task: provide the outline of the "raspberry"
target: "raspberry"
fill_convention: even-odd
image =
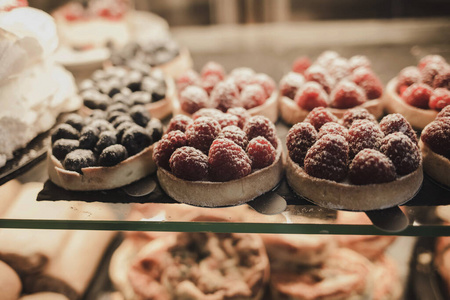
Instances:
[[[426,66],[431,63],[437,64],[440,65],[445,65],[446,63],[446,61],[442,56],[438,55],[428,55],[424,57],[419,61],[418,68],[421,70]]]
[[[203,79],[211,75],[215,75],[219,77],[222,81],[223,80],[226,74],[225,70],[224,70],[223,66],[216,62],[211,61],[204,65],[204,66],[201,71],[201,76]]]
[[[241,106],[239,99],[239,91],[237,87],[233,81],[228,80],[226,81],[221,81],[216,85],[211,93],[211,100],[213,104],[212,106],[224,112],[228,110],[229,108]]]
[[[372,70],[365,68],[357,68],[353,73],[352,78],[353,82],[360,86],[365,92],[368,100],[376,99],[381,98],[383,91],[383,86],[381,82],[377,76],[376,76]]]
[[[408,87],[413,84],[416,83],[420,83],[422,79],[421,73],[420,72],[418,68],[413,66],[409,66],[401,70],[398,76],[397,77],[397,91],[401,96],[400,90],[401,92],[402,87]]]
[[[218,138],[226,138],[231,140],[245,150],[246,149],[248,144],[248,140],[247,136],[244,131],[240,128],[236,126],[231,125],[223,128],[221,133],[220,133]]]
[[[306,110],[311,110],[317,107],[328,107],[328,96],[320,84],[316,82],[312,81],[310,82],[306,82],[297,92],[294,99],[298,106]]]
[[[401,175],[405,175],[409,174],[418,168],[421,160],[421,158],[418,146],[409,138],[404,134],[400,132],[395,132],[384,137],[381,141],[380,151],[390,159],[393,163],[395,167],[397,174]]]
[[[358,153],[350,165],[349,170],[349,178],[351,182],[357,185],[376,184],[394,181],[396,178],[395,167],[391,160],[383,154],[376,150],[372,149],[364,149]]]
[[[180,94],[180,99],[179,99],[181,106],[182,110],[190,114],[194,113],[200,109],[208,106],[209,99],[208,95],[205,90],[200,87],[196,86],[187,86]]]
[[[214,88],[222,79],[217,75],[212,74],[205,78],[201,81],[201,87],[205,90],[208,95],[210,95]]]
[[[300,74],[294,72],[290,72],[284,76],[283,77],[279,83],[281,96],[282,95],[291,99],[294,99],[295,95],[300,87],[304,84],[305,80],[305,78]]]
[[[259,136],[265,137],[276,149],[278,143],[277,139],[275,125],[267,118],[263,116],[257,115],[259,116],[254,116],[249,119],[244,128],[244,132],[246,133],[249,140]]]
[[[248,111],[241,107],[234,107],[236,108],[231,108],[227,110],[227,113],[230,114],[237,116],[239,120],[238,127],[242,128],[240,129],[244,128],[244,127],[248,120],[251,116]]]
[[[209,167],[208,162],[208,157],[204,153],[197,149],[188,146],[184,146],[175,150],[171,156],[169,161],[171,170],[173,174],[177,177],[185,180],[194,181],[207,180]]]
[[[160,141],[154,144],[153,155],[153,159],[158,166],[168,170],[170,170],[169,160],[172,154],[176,149],[187,145],[187,139],[185,133],[178,130],[176,130],[168,133],[163,136]]]
[[[419,84],[414,84],[410,86],[404,91],[402,95],[402,99],[408,104],[419,108],[426,109],[429,107],[428,105],[430,97],[433,91],[429,86],[424,84],[418,83]]]
[[[251,163],[250,159],[242,148],[229,139],[216,139],[212,144],[210,149],[208,162],[210,166],[210,177],[213,181],[222,182],[242,178],[251,173]]]
[[[349,129],[348,134],[347,140],[349,144],[350,152],[350,156],[354,157],[357,153],[366,148],[375,149],[379,149],[380,144],[381,140],[384,136],[383,132],[380,129],[377,125],[370,121],[366,120],[356,120]]]
[[[450,90],[448,90],[444,88],[438,88],[433,91],[433,92],[430,98],[429,103],[429,107],[438,111],[442,110],[445,107],[450,105]]]
[[[330,65],[327,68],[330,74],[336,81],[337,82],[341,80],[350,75],[351,75],[351,69],[347,59],[340,57],[331,61]]]
[[[386,135],[396,132],[402,132],[411,139],[414,143],[418,143],[417,137],[415,132],[412,128],[409,122],[402,115],[398,113],[393,113],[395,114],[390,114],[385,116],[380,122],[380,128],[382,132]]]
[[[251,84],[246,86],[242,89],[241,96],[241,101],[245,109],[250,109],[254,107],[262,105],[266,100],[266,94],[264,90],[260,85],[255,84]]]
[[[195,120],[200,117],[208,117],[215,118],[218,116],[216,115],[221,115],[223,112],[217,109],[211,108],[203,108],[196,112],[192,115],[192,119]]]
[[[432,87],[436,76],[439,74],[444,71],[444,67],[445,66],[434,63],[428,63],[424,68],[420,70],[422,78],[422,82]]]
[[[340,57],[338,53],[334,51],[328,50],[329,51],[324,51],[324,52],[320,54],[316,61],[317,63],[318,64],[324,67],[326,67],[336,59]]]
[[[326,109],[322,107],[317,107],[312,110],[306,117],[304,121],[310,123],[314,126],[316,130],[319,130],[325,123],[330,122],[338,122],[338,118],[331,113],[331,112]]]
[[[313,81],[317,82],[321,85],[328,94],[330,93],[335,83],[335,81],[333,77],[331,77],[327,70],[323,67],[318,65],[313,65],[305,71],[305,77],[306,81]]]
[[[193,121],[190,117],[183,115],[177,115],[171,119],[168,126],[166,133],[177,130],[184,132],[186,131],[187,126],[193,122]]]
[[[205,153],[208,153],[211,144],[218,136],[221,131],[221,127],[219,123],[214,119],[207,117],[201,117],[193,121],[186,129],[186,136],[188,143],[188,145],[198,149]]]
[[[330,96],[331,102],[331,106],[337,108],[343,109],[347,108],[351,108],[362,104],[367,101],[367,98],[364,90],[360,87],[354,83],[350,81],[341,81],[333,90]]]
[[[321,127],[318,133],[318,137],[319,139],[323,136],[327,134],[334,134],[344,136],[342,137],[347,138],[348,134],[348,129],[341,125],[337,123],[332,122],[328,122]]]
[[[364,120],[362,119],[368,120],[376,124],[377,124],[377,121],[373,115],[368,112],[365,108],[357,107],[358,108],[353,108],[346,111],[343,116],[342,119],[342,123],[346,128],[350,128],[350,127],[355,120]]]
[[[185,88],[191,85],[195,85],[199,83],[200,79],[199,74],[193,70],[191,69],[187,71],[179,77],[177,78],[176,83],[178,91],[182,91]]]
[[[303,57],[299,57],[293,62],[292,67],[292,71],[297,73],[304,74],[304,73],[311,65],[312,64],[310,59],[306,56],[301,56]]]
[[[421,137],[422,141],[434,152],[444,156],[450,159],[450,118],[439,118],[426,126],[422,132]]]
[[[433,83],[433,88],[445,88],[448,90],[450,90],[450,67],[447,66],[447,67],[443,69],[440,73],[435,76]]]
[[[304,166],[305,172],[311,176],[324,179],[336,181],[338,182],[343,180],[347,174],[347,167],[349,147],[347,142],[343,136],[330,134],[324,136],[315,143],[307,152],[304,162]]]
[[[436,120],[443,118],[445,118],[450,117],[450,105],[445,107],[444,107],[438,114],[436,118]]]
[[[286,144],[290,158],[296,163],[303,167],[305,157],[308,150],[318,139],[318,135],[316,130],[310,123],[302,122],[294,125],[289,131],[286,138]]]
[[[266,74],[262,73],[258,73],[251,79],[250,84],[257,84],[261,86],[264,90],[265,92],[266,98],[269,98],[272,94],[276,87],[276,85],[272,78]]]
[[[239,90],[240,91],[241,91],[252,81],[253,77],[255,74],[254,70],[244,67],[240,67],[242,68],[237,68],[233,70],[230,74],[230,76],[234,81]]]
[[[371,67],[371,63],[369,59],[366,56],[362,55],[354,55],[356,56],[352,56],[348,61],[350,68],[353,71],[361,67],[370,69]]]
[[[247,147],[247,154],[251,161],[252,166],[252,170],[262,169],[270,165],[275,161],[276,155],[276,150],[269,141],[263,137],[259,136],[260,137],[253,138],[249,143]]]
[[[222,114],[218,114],[213,118],[217,120],[221,127],[222,128],[234,125],[234,126],[238,126],[239,122],[239,118],[237,116],[230,114],[224,113],[220,113]]]

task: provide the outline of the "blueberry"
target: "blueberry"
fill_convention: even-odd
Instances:
[[[136,42],[130,42],[123,47],[120,52],[121,57],[127,59],[132,59],[140,49],[140,47],[138,43]]]
[[[51,138],[52,143],[53,143],[57,140],[62,139],[78,139],[80,135],[79,131],[70,125],[65,123],[59,125],[54,129],[52,133]]]
[[[144,77],[142,81],[141,90],[144,91],[151,93],[156,89],[158,85],[158,81],[155,79],[151,77],[147,76],[148,77]]]
[[[153,69],[150,75],[151,77],[159,83],[161,83],[165,82],[165,77],[164,72],[159,69]]]
[[[111,88],[111,86],[108,80],[102,80],[98,82],[97,83],[98,88],[100,92],[101,93],[107,95],[109,92]]]
[[[132,94],[129,96],[126,95],[121,93],[116,93],[112,98],[113,103],[122,103],[127,106],[129,106],[133,105],[133,103],[129,98]]]
[[[119,66],[115,67],[110,67],[105,70],[106,74],[107,74],[109,79],[113,79],[113,78],[117,79],[122,78],[129,72],[123,67]]]
[[[134,122],[132,118],[128,115],[121,115],[123,116],[118,116],[112,123],[113,127],[117,129],[119,125],[125,122]]]
[[[114,126],[106,120],[104,119],[96,119],[98,120],[93,120],[89,125],[89,126],[96,127],[100,132],[107,131],[114,131]]]
[[[84,118],[77,114],[73,113],[68,115],[64,118],[64,122],[70,125],[79,131],[81,130],[85,123]]]
[[[84,102],[85,106],[91,109],[98,109],[105,110],[107,107],[109,103],[109,98],[108,96],[103,94],[98,91],[94,90],[87,90],[82,93],[81,96]]]
[[[77,149],[67,154],[63,162],[63,167],[67,170],[75,171],[81,173],[81,169],[84,168],[93,166],[96,164],[96,160],[94,154],[91,150],[79,149]]]
[[[113,123],[116,119],[117,118],[120,116],[126,115],[128,114],[121,111],[113,111],[109,113],[107,118],[108,122]]]
[[[147,111],[143,105],[135,105],[130,109],[130,113],[129,111],[131,117],[135,123],[145,128],[150,119],[151,118],[149,112]]]
[[[155,64],[158,65],[164,64],[172,60],[173,58],[173,54],[166,50],[159,50],[155,55]]]
[[[131,127],[136,126],[137,126],[134,122],[130,121],[126,121],[122,123],[116,128],[116,133],[117,139],[120,143],[122,140],[122,138],[125,131]]]
[[[99,138],[94,148],[96,152],[101,153],[105,148],[115,144],[117,143],[116,131],[105,131],[100,133]]]
[[[98,82],[107,78],[108,75],[107,74],[104,70],[97,70],[95,71],[94,71],[91,77],[95,82]]]
[[[132,71],[125,77],[123,81],[124,85],[132,91],[135,92],[135,91],[139,91],[141,88],[141,84],[143,76],[142,75],[139,71],[134,71],[136,70]]]
[[[163,134],[163,126],[160,120],[155,118],[152,118],[148,123],[145,129],[152,138],[153,142],[160,140]]]
[[[66,156],[69,152],[71,152],[79,147],[79,142],[78,140],[68,139],[60,139],[56,141],[55,142],[52,147],[52,153],[58,160],[63,161]]]
[[[79,86],[79,91],[82,92],[88,90],[96,90],[97,88],[94,81],[90,79],[86,79],[82,81]]]
[[[107,113],[106,112],[102,110],[96,109],[97,110],[93,110],[89,116],[89,118],[87,119],[91,120],[87,122],[93,122],[91,121],[102,119],[106,119],[107,115]]]
[[[133,155],[139,153],[145,148],[152,144],[152,139],[150,135],[145,131],[145,129],[137,125],[136,125],[127,129],[124,133],[122,137],[121,143],[128,151],[129,155]]]
[[[125,112],[125,113],[129,111],[129,107],[123,103],[118,102],[116,103],[110,104],[106,110],[109,114],[110,113],[114,111],[118,111]]]
[[[117,144],[106,147],[103,151],[102,151],[99,157],[99,165],[104,166],[112,166],[116,165],[127,158],[128,157],[128,153],[126,149],[123,145]]]
[[[166,87],[164,83],[160,84],[158,84],[156,88],[153,90],[152,95],[152,102],[156,102],[161,100],[165,98],[166,91]]]
[[[120,94],[121,94],[127,97],[131,95],[132,93],[132,92],[129,88],[125,87],[124,87],[120,90]]]
[[[113,97],[114,95],[119,93],[123,86],[119,79],[117,78],[113,78],[108,81],[109,88],[107,92],[107,93],[109,97]]]
[[[146,104],[151,103],[152,99],[152,97],[151,93],[142,91],[138,91],[131,94],[129,98],[130,102],[134,104],[134,105],[139,104]]]
[[[89,125],[85,126],[81,132],[81,133],[79,141],[79,147],[82,149],[94,149],[95,146],[99,138],[100,130],[96,127]]]
[[[129,61],[128,62],[128,66],[133,70],[138,71],[144,76],[145,76],[149,75],[152,69],[150,65],[144,64],[140,61],[134,59]]]

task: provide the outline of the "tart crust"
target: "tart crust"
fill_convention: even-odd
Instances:
[[[281,180],[283,176],[283,156],[281,143],[278,139],[277,156],[273,164],[263,169],[254,172],[242,178],[226,182],[196,181],[189,181],[178,178],[165,169],[158,168],[157,175],[162,189],[171,197],[178,202],[185,203],[197,206],[210,207],[217,207],[243,204],[269,191],[277,185]]]
[[[156,165],[152,158],[153,152],[153,144],[135,155],[130,157],[116,165],[111,167],[90,167],[81,169],[82,174],[77,172],[64,169],[60,161],[52,155],[51,150],[49,152],[47,158],[48,171],[50,179],[53,183],[67,190],[81,191],[108,190],[124,186],[140,179],[156,171]]]
[[[358,185],[354,185],[347,183],[340,183],[324,179],[316,178],[309,175],[296,163],[292,161],[290,157],[287,157],[286,172],[287,180],[292,189],[299,195],[320,206],[332,209],[336,209],[356,211],[366,211],[383,209],[399,205],[411,199],[417,192],[421,186],[423,178],[422,163],[415,171],[392,182],[378,184]]]
[[[266,101],[266,102],[259,106],[247,110],[251,116],[262,115],[266,117],[273,123],[277,122],[278,116],[278,92],[276,89],[271,95]],[[173,110],[173,115],[183,114],[191,117],[192,115],[182,110],[180,105],[179,98],[176,92],[172,100]]]
[[[449,187],[450,187],[450,160],[443,156],[434,152],[424,143],[420,139],[419,146],[422,150],[423,162],[424,171],[429,175],[435,180]]]
[[[435,120],[438,113],[437,111],[430,109],[423,109],[412,106],[403,101],[403,99],[398,95],[396,91],[397,83],[397,78],[392,78],[389,82],[386,88],[386,102],[385,106],[388,113],[399,113],[403,115],[414,128],[418,129],[422,129],[428,124]]]
[[[300,108],[292,99],[285,96],[280,95],[279,100],[280,115],[284,122],[290,125],[292,125],[303,121],[310,112],[311,111]],[[353,108],[365,108],[378,119],[383,115],[384,106],[384,102],[383,98],[369,100],[362,104]],[[342,118],[344,114],[348,109],[340,109],[328,107],[327,108],[329,111],[339,118]]]

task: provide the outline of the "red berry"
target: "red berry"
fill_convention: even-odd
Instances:
[[[260,85],[255,84],[251,84],[244,87],[240,95],[242,104],[243,104],[244,108],[249,109],[264,104],[266,100],[266,94],[264,90]]]
[[[248,120],[251,116],[248,111],[241,107],[234,107],[236,108],[231,108],[227,110],[227,113],[230,114],[237,116],[239,120],[238,127],[242,128],[240,129],[244,128],[244,127]]]
[[[263,137],[259,136],[260,137],[253,138],[249,143],[247,147],[247,154],[251,161],[252,166],[252,170],[262,169],[270,165],[275,161],[276,155],[276,150],[269,141]]]
[[[349,129],[348,134],[347,140],[349,144],[350,154],[351,157],[354,157],[357,153],[366,148],[375,149],[379,149],[380,144],[381,140],[384,136],[378,125],[368,120],[356,120]]]
[[[198,149],[205,153],[208,153],[211,143],[217,138],[221,131],[221,127],[217,120],[207,117],[201,117],[194,120],[194,122],[189,125],[186,130],[186,136],[188,143],[188,145]]]
[[[182,110],[190,114],[194,113],[200,109],[208,106],[209,99],[208,95],[205,90],[200,87],[196,86],[187,86],[180,94],[180,103]]]
[[[176,83],[178,91],[181,91],[188,86],[192,85],[196,85],[200,82],[200,78],[199,74],[195,71],[191,69],[190,69],[176,79]]]
[[[329,73],[336,81],[337,82],[351,75],[351,69],[347,59],[340,57],[331,61],[330,66],[326,67]]]
[[[171,131],[179,130],[183,132],[185,132],[188,125],[192,123],[193,121],[191,118],[185,115],[177,115],[170,120],[170,121],[167,129],[166,132],[167,133]]]
[[[229,139],[216,139],[212,144],[209,153],[210,177],[213,181],[222,182],[241,178],[251,173],[251,162],[245,151],[239,146]]]
[[[304,121],[310,123],[314,126],[316,130],[319,130],[325,123],[330,122],[338,122],[338,118],[325,108],[321,107],[316,107],[307,115]]]
[[[306,173],[314,177],[336,181],[341,181],[347,176],[347,168],[349,145],[343,136],[330,134],[324,136],[315,143],[307,152],[304,162],[304,168]]]
[[[185,180],[194,181],[207,180],[209,167],[208,162],[208,157],[204,153],[197,149],[188,146],[184,146],[174,151],[170,158],[170,167],[173,174],[177,177]]]
[[[327,134],[334,134],[344,136],[342,137],[347,138],[348,134],[348,129],[341,125],[337,123],[332,122],[328,122],[321,127],[318,133],[318,137],[319,139],[323,136]]]
[[[428,85],[422,84],[418,83],[420,84],[414,84],[410,86],[404,91],[402,95],[402,99],[408,104],[419,108],[425,109],[429,108],[428,104],[430,98],[433,91]]]
[[[396,178],[395,167],[390,159],[378,151],[373,149],[364,149],[357,154],[350,165],[349,170],[349,178],[351,182],[357,185],[376,184],[394,181]]]
[[[245,150],[246,149],[248,144],[248,140],[247,136],[244,131],[240,128],[236,126],[231,125],[223,128],[221,133],[220,133],[218,138],[226,138],[231,140]]]
[[[157,165],[157,166],[165,169],[170,170],[169,160],[171,156],[176,149],[187,145],[187,139],[185,133],[178,130],[176,130],[168,133],[163,136],[160,141],[154,144],[153,155],[153,159]]]
[[[280,94],[291,99],[294,99],[296,93],[300,87],[304,84],[305,80],[303,76],[303,75],[294,72],[290,72],[284,76],[281,80],[279,85],[280,85]]]
[[[413,66],[410,66],[403,69],[402,69],[397,77],[397,85],[396,89],[399,94],[402,95],[402,91],[401,90],[406,88],[415,83],[420,83],[422,79],[421,73],[420,72],[418,68]]]
[[[371,67],[371,63],[369,59],[366,56],[362,55],[355,55],[350,58],[348,62],[351,70],[353,71],[361,67],[370,69]]]
[[[419,61],[418,68],[421,70],[426,66],[431,63],[442,65],[446,65],[446,61],[442,56],[438,55],[428,55],[424,57]]]
[[[429,107],[438,111],[442,110],[445,107],[450,105],[450,90],[448,90],[444,88],[438,88],[433,91],[433,92],[430,98],[429,103]]]
[[[234,82],[230,80],[225,81],[221,81],[216,85],[211,93],[211,100],[213,104],[212,106],[224,112],[233,107],[237,107],[241,106],[239,99],[239,91]]]
[[[201,86],[207,93],[209,95],[211,94],[215,86],[222,80],[218,75],[212,74],[202,79],[201,84]]]
[[[215,115],[214,119],[216,119],[219,123],[222,129],[223,128],[229,126],[238,126],[239,122],[239,118],[237,116],[230,114],[226,113],[223,113]]]
[[[204,66],[201,71],[201,77],[204,78],[205,78],[211,75],[215,75],[219,77],[222,81],[223,80],[226,74],[225,70],[224,70],[223,66],[216,62],[211,61],[204,65]]]
[[[333,90],[330,96],[331,102],[331,106],[337,108],[343,109],[347,108],[351,108],[362,104],[367,101],[367,98],[364,90],[360,87],[354,83],[350,81],[341,81]]]
[[[314,81],[310,81],[305,83],[297,92],[294,99],[298,106],[306,110],[311,110],[317,107],[328,107],[328,95],[324,90],[321,85]]]
[[[418,143],[417,135],[410,124],[403,115],[397,113],[387,115],[381,120],[379,125],[381,130],[386,136],[392,133],[397,132],[401,132],[407,136],[416,144]]]
[[[436,120],[443,118],[449,118],[450,116],[450,105],[445,107],[438,113],[438,114],[436,118]]]
[[[445,68],[435,76],[433,83],[433,88],[445,88],[448,90],[450,90],[450,67],[448,66]]]
[[[266,95],[266,99],[270,97],[274,91],[276,87],[276,85],[274,81],[271,77],[266,74],[262,73],[259,73],[254,76],[250,82],[250,84],[259,84],[264,90]]]
[[[314,81],[319,83],[329,95],[335,83],[334,79],[328,72],[324,67],[317,65],[313,65],[305,71],[305,77],[306,81]]]
[[[216,118],[218,114],[219,115],[223,113],[223,112],[217,109],[211,108],[203,108],[199,110],[192,115],[192,119],[194,120],[200,117],[207,117]]]
[[[317,63],[318,64],[324,67],[326,67],[330,65],[334,60],[340,57],[338,53],[334,51],[328,50],[329,51],[324,51],[324,52],[320,54],[316,61]]]
[[[345,127],[350,128],[350,127],[356,119],[357,120],[364,120],[362,119],[368,120],[376,124],[377,124],[377,121],[375,117],[371,114],[364,108],[360,107],[356,107],[348,110],[345,112],[342,118],[342,123]]]
[[[298,57],[294,62],[292,66],[292,71],[297,73],[304,74],[304,73],[311,65],[312,64],[310,59],[306,56],[301,56],[303,57]]]
[[[421,157],[418,146],[408,137],[404,134],[400,132],[395,132],[384,137],[381,141],[380,151],[390,159],[394,165],[396,170],[397,174],[402,175],[406,175],[411,173],[416,170],[419,166],[421,161]]]
[[[434,152],[444,156],[450,159],[450,118],[440,118],[427,125],[422,132],[421,137],[422,141]]]
[[[244,131],[247,135],[248,139],[250,140],[256,137],[260,136],[265,137],[276,149],[278,144],[275,125],[267,118],[263,116],[259,115],[258,116],[254,116],[250,118],[244,127]]]
[[[305,157],[308,150],[318,139],[318,135],[316,130],[310,123],[302,122],[294,125],[289,131],[286,138],[286,144],[290,158],[296,163],[303,167]]]
[[[422,82],[432,87],[436,76],[445,70],[445,65],[442,65],[434,63],[428,63],[424,68],[420,70],[422,78]]]
[[[253,78],[255,74],[254,70],[244,67],[240,67],[242,68],[237,68],[233,70],[230,74],[230,78],[234,81],[240,92],[243,90],[245,86],[249,85]]]
[[[383,91],[383,86],[381,82],[377,76],[376,76],[372,70],[365,68],[359,68],[354,71],[352,76],[352,80],[365,91],[368,100],[376,99],[381,98]]]

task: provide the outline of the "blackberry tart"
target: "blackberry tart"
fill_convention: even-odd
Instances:
[[[235,205],[247,202],[269,191],[276,186],[283,176],[283,162],[281,141],[277,138],[275,127],[268,118],[261,116],[249,117],[248,112],[242,108],[232,108],[226,113],[213,109],[203,109],[194,114],[193,119],[183,115],[175,116],[169,124],[168,131],[156,145],[154,151],[153,156],[158,168],[157,175],[161,186],[166,193],[177,201],[193,205],[211,207]]]
[[[119,106],[123,111],[111,104],[106,111],[94,110],[87,118],[76,114],[67,115],[64,123],[57,126],[52,133],[52,148],[48,155],[48,169],[50,180],[57,185],[68,190],[86,191],[91,190],[105,190],[117,188],[126,185],[142,178],[156,171],[156,166],[152,158],[153,152],[153,144],[161,138],[163,131],[161,122],[155,118],[151,118],[144,106],[139,105],[127,106]]]
[[[417,137],[411,126],[401,114],[387,115],[378,123],[372,115],[362,108],[352,109],[346,112],[340,121],[326,109],[321,107],[313,109],[304,122],[298,123],[289,130],[287,137],[287,144],[288,154],[286,171],[288,183],[296,193],[319,205],[327,208],[360,211],[383,209],[401,204],[412,198],[420,188],[423,179],[422,166],[422,157],[417,144]]]
[[[370,60],[364,55],[356,55],[347,60],[334,51],[324,51],[313,64],[307,56],[298,58],[293,63],[291,71],[284,76],[279,83],[280,95],[279,103],[281,118],[290,125],[303,121],[310,111],[316,107],[325,107],[340,119],[347,109],[358,107],[366,109],[377,118],[382,117],[384,108],[383,97],[383,85],[372,69]]]
[[[178,92],[173,105],[173,111],[174,115],[181,114],[191,116],[199,110],[203,108],[213,108],[218,109],[224,112],[231,108],[238,107],[243,107],[248,111],[250,115],[262,115],[267,117],[272,122],[276,122],[278,115],[278,110],[277,103],[278,93],[275,83],[271,77],[263,73],[257,73],[252,69],[244,67],[234,69],[228,75],[223,66],[215,62],[209,62],[203,66],[200,74],[193,70],[187,71],[176,79],[176,83]]]

